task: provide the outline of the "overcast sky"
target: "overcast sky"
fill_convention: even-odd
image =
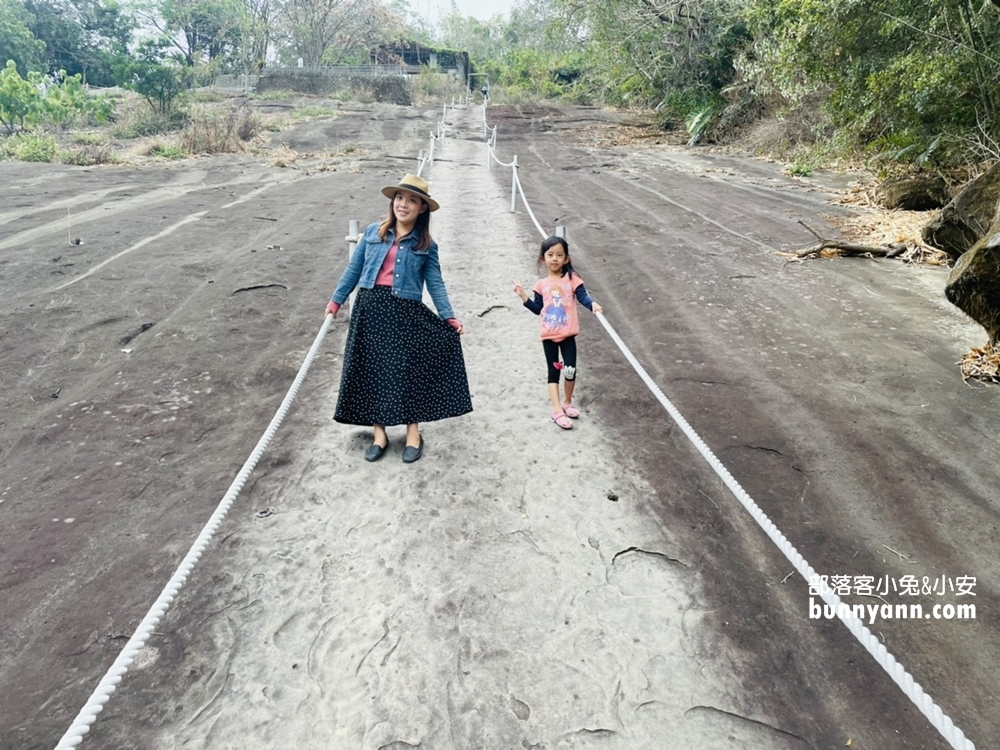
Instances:
[[[498,14],[507,14],[514,4],[514,0],[455,0],[455,4],[462,15],[471,16],[484,21]],[[443,15],[447,15],[451,7],[451,0],[409,0],[409,5],[412,11],[429,19],[432,23],[436,23]]]

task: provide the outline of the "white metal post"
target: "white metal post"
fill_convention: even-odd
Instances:
[[[517,174],[518,162],[516,154],[512,161],[512,178],[511,201],[511,211],[512,213],[516,212],[517,182]]]
[[[348,241],[348,263],[350,263],[356,248],[360,233],[360,224],[359,220],[349,220]],[[356,288],[349,296],[350,311],[353,313],[353,308],[356,295]]]
[[[556,226],[555,231],[555,236],[565,239],[566,237],[566,226]]]
[[[433,132],[430,133],[429,158],[429,162],[433,165],[434,158],[435,140],[435,136]]]

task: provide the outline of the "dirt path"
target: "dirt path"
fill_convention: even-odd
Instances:
[[[548,421],[536,319],[520,307],[509,286],[512,274],[530,278],[535,271],[501,189],[482,166],[480,143],[452,139],[442,150],[429,176],[442,209],[434,221],[453,302],[467,322],[466,353],[476,411],[472,417],[424,426],[427,456],[412,467],[399,462],[401,432],[396,429],[388,456],[375,466],[359,460],[370,434],[331,423],[336,389],[298,407],[291,459],[273,517],[236,532],[238,548],[225,560],[226,582],[211,598],[220,615],[186,623],[170,637],[181,641],[185,655],[169,671],[193,676],[179,696],[175,686],[155,690],[157,665],[136,679],[135,699],[123,697],[94,737],[102,744],[143,747],[274,747],[276,743],[320,747],[581,747],[600,737],[616,746],[650,746],[667,730],[689,747],[714,747],[730,736],[772,747],[797,747],[798,743],[767,727],[731,722],[709,713],[685,720],[685,712],[697,705],[729,706],[726,674],[708,676],[713,658],[703,651],[696,581],[687,563],[673,557],[671,540],[641,508],[650,491],[630,470],[614,463],[605,428],[588,414],[572,433],[562,433]],[[123,718],[149,712],[152,694],[158,715],[178,717],[145,734]],[[329,344],[340,349],[342,327]]]
[[[839,624],[808,620],[806,589],[668,420],[592,319],[583,320],[579,428],[562,434],[548,420],[536,323],[510,291],[510,277],[533,278],[538,235],[524,214],[510,215],[507,174],[486,172],[475,110],[464,113],[428,176],[444,207],[434,220],[452,300],[469,330],[464,342],[476,410],[470,417],[426,426],[427,454],[411,467],[400,463],[401,433],[381,464],[360,460],[368,435],[331,422],[345,327],[334,328],[290,416],[212,547],[84,746],[125,748],[224,747],[633,748],[688,747],[944,748],[939,737]],[[23,686],[0,703],[0,749],[53,746],[193,539],[273,413],[321,322],[318,311],[342,268],[346,222],[379,217],[378,188],[408,171],[440,111],[376,106],[306,123],[281,137],[301,151],[353,144],[338,161],[302,158],[289,170],[250,159],[204,159],[162,168],[88,170],[1,164],[0,275],[5,286],[0,447],[3,470],[0,614],[11,625],[0,647],[0,684]],[[619,332],[727,466],[818,570],[852,575],[977,575],[980,618],[972,622],[878,622],[877,632],[981,748],[1000,731],[991,709],[997,690],[994,464],[996,393],[960,384],[952,364],[977,332],[935,297],[936,271],[858,262],[785,264],[772,250],[808,241],[796,217],[818,226],[832,209],[818,181],[808,188],[767,165],[679,150],[595,147],[581,127],[608,124],[612,115],[587,109],[496,110],[502,157],[519,154],[522,182],[543,225],[568,225],[576,264]],[[83,245],[65,244],[68,207]]]

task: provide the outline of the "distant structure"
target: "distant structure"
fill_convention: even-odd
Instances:
[[[344,91],[361,91],[379,101],[407,105],[412,103],[412,77],[427,69],[450,76],[467,85],[472,71],[468,52],[436,48],[409,41],[402,41],[392,44],[381,45],[369,51],[369,63],[365,65],[332,65],[304,66],[300,57],[297,65],[268,64],[254,81],[243,84],[258,91],[291,91],[320,96],[331,96]]]
[[[418,74],[424,65],[440,72],[453,75],[466,83],[471,69],[468,52],[432,47],[411,41],[402,41],[392,44],[381,45],[370,51],[370,62],[374,65],[402,64],[405,73],[413,75]]]

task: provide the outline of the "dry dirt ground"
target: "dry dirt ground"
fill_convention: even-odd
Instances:
[[[399,463],[400,435],[379,465],[361,461],[367,433],[330,423],[346,324],[334,325],[292,411],[202,561],[82,747],[117,748],[835,748],[943,748],[947,745],[840,623],[809,619],[808,588],[692,448],[593,318],[583,320],[578,429],[563,434],[548,421],[536,320],[517,305],[509,279],[531,279],[539,236],[522,204],[510,214],[510,170],[486,171],[481,108],[452,112],[451,133],[427,175],[443,207],[434,224],[453,301],[468,329],[464,342],[476,411],[469,417],[424,427],[428,455],[411,467]],[[283,167],[264,154],[90,169],[0,162],[0,379],[0,623],[0,749],[53,747],[176,567],[270,420],[322,323],[321,310],[344,263],[348,220],[375,221],[385,209],[377,188],[412,170],[442,110],[354,104],[274,136]],[[831,200],[850,180],[840,175],[788,178],[775,164],[653,143],[622,146],[611,135],[622,118],[599,109],[491,108],[501,160],[517,155],[523,187],[543,228],[566,225],[575,266],[641,363],[747,491],[819,572],[880,579],[976,577],[975,620],[878,620],[870,627],[981,749],[1000,738],[996,460],[1000,390],[960,379],[955,361],[985,336],[942,299],[946,269],[858,259],[791,261],[781,254],[813,241],[798,219],[818,228],[852,210]],[[885,603],[961,604],[955,593],[889,593]]]

